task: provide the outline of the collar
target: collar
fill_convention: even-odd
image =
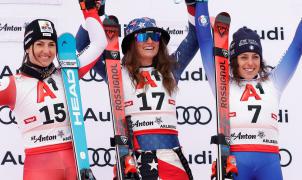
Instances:
[[[47,78],[56,71],[56,68],[52,62],[48,67],[42,67],[34,64],[29,61],[28,61],[24,63],[23,64],[20,69],[21,72],[33,77],[40,80],[43,80]]]

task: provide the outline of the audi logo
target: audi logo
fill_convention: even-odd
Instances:
[[[290,151],[286,149],[280,149],[279,151],[280,161],[281,167],[286,167],[290,165],[292,161],[292,155]]]
[[[182,106],[177,106],[176,109],[178,111],[176,111],[178,122],[178,124],[182,125],[185,124],[193,125],[197,124],[204,125],[208,124],[211,121],[212,117],[212,113],[210,109],[204,106],[197,107],[191,106],[186,107]]]
[[[106,166],[110,166],[113,167],[115,163],[115,149],[113,148],[106,149],[104,148],[99,148],[95,149],[91,148],[88,148],[88,154],[91,155],[90,164],[91,167],[96,166],[102,167]]]
[[[80,79],[86,82],[94,81],[99,82],[101,82],[105,80],[97,73],[93,69],[89,69],[91,70],[83,77]]]
[[[12,112],[8,106],[1,106],[0,109],[0,121],[1,123],[7,125],[12,124],[16,124],[18,123],[14,120],[16,119]],[[4,114],[6,114],[5,118],[4,115]]]

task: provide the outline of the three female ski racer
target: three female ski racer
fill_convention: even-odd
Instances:
[[[169,33],[161,28],[157,27],[155,20],[147,17],[137,18],[129,22],[125,30],[126,34],[122,42],[122,51],[124,54],[122,61],[122,70],[125,107],[125,114],[131,119],[134,136],[133,142],[140,173],[143,179],[149,180],[153,179],[178,180],[194,179],[187,161],[182,152],[178,137],[175,99],[177,94],[177,85],[181,74],[197,52],[198,47],[194,24],[194,3],[187,2],[187,7],[189,14],[189,30],[187,36],[173,54],[169,57],[167,46],[170,39]],[[85,30],[82,26],[77,35],[77,39],[81,39],[77,45],[78,50],[84,49],[89,41],[85,34]],[[103,58],[93,68],[106,80],[106,73]]]
[[[57,34],[54,25],[50,20],[44,19],[37,19],[26,25],[24,36],[24,59],[19,74],[14,75],[1,79],[0,86],[0,105],[9,106],[15,113],[17,121],[23,137],[25,149],[25,156],[23,179],[28,180],[40,179],[41,180],[77,180],[76,166],[72,144],[72,138],[69,118],[61,73],[59,68],[55,67],[53,62],[57,54]],[[81,77],[92,68],[107,45],[105,33],[95,7],[94,1],[86,1],[86,5],[87,9],[82,10],[84,17],[90,40],[90,44],[86,49],[82,51],[78,57],[80,62],[79,75]]]
[[[281,95],[294,73],[298,65],[302,52],[302,20],[299,24],[292,42],[277,66],[271,70],[267,68],[263,59],[262,48],[259,35],[254,31],[246,27],[239,28],[233,35],[233,40],[230,45],[230,73],[231,75],[229,84],[230,88],[229,104],[230,110],[230,126],[231,142],[230,149],[232,155],[235,155],[238,169],[238,176],[235,176],[234,180],[263,180],[270,179],[279,180],[283,179],[280,164],[278,138],[279,134],[277,118],[279,109],[278,108]],[[215,91],[215,70],[213,56],[213,41],[209,19],[208,8],[208,2],[197,2],[196,7],[196,29],[203,63],[209,82],[213,92]]]

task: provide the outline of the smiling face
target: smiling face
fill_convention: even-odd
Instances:
[[[42,67],[46,67],[50,65],[53,61],[56,55],[56,43],[52,40],[41,39],[36,41],[25,51],[28,53],[30,62],[34,64]]]
[[[157,42],[151,39],[151,37],[150,37],[144,42],[135,42],[136,53],[136,57],[138,61],[139,61],[141,66],[147,66],[152,65],[153,59],[158,53],[159,49],[159,42]]]
[[[245,79],[250,80],[256,77],[260,70],[260,64],[261,60],[259,54],[252,52],[246,52],[237,56],[238,70],[238,72],[239,76]]]

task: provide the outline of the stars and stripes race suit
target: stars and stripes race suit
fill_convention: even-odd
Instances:
[[[19,128],[20,128],[24,142],[26,158],[24,164],[24,171],[23,180],[29,180],[38,179],[49,180],[64,179],[75,180],[77,176],[74,156],[72,146],[72,139],[69,119],[62,78],[59,68],[48,77],[43,80],[38,79],[22,73],[1,79],[0,86],[0,105],[9,106],[15,113]],[[84,10],[83,12],[87,29],[91,40],[89,47],[82,51],[78,58],[80,62],[79,76],[81,77],[93,67],[107,45],[106,36],[96,10]]]
[[[295,71],[302,53],[302,23],[300,22],[293,40],[288,49],[277,66],[269,72],[268,80],[264,81],[260,81],[257,77],[251,80],[241,80],[240,85],[231,78],[230,83],[230,101],[231,153],[236,156],[237,165],[239,173],[235,180],[264,180],[271,179],[278,180],[282,179],[282,175],[279,156],[278,136],[279,136],[277,117],[278,115],[278,107],[281,95]],[[196,22],[197,37],[199,41],[203,64],[211,87],[214,94],[215,83],[214,80],[215,73],[213,55],[213,46],[210,23],[201,22],[197,24],[200,18],[204,19],[210,17],[207,10],[207,2],[197,3],[196,7],[197,11],[201,11]]]
[[[133,124],[134,142],[135,153],[142,178],[145,180],[155,180],[159,179],[166,180],[181,180],[192,179],[192,175],[187,161],[181,151],[176,126],[177,122],[176,113],[175,98],[176,94],[174,93],[170,96],[168,92],[164,89],[162,82],[161,74],[155,70],[152,66],[140,68],[140,72],[146,82],[135,87],[132,82],[126,69],[122,70],[125,105],[125,112],[126,116],[130,117]],[[173,72],[174,78],[178,82],[181,74],[189,63],[196,53],[198,48],[197,42],[190,39],[196,39],[195,34],[195,28],[193,24],[189,22],[189,31],[185,40],[181,43],[176,52],[172,54],[178,62],[179,68]],[[80,27],[77,36],[77,46],[78,50],[85,48],[86,44],[89,40],[83,27]],[[106,80],[104,57],[101,57],[101,61],[98,61],[94,69]],[[194,7],[188,7],[189,17],[193,17],[195,12]]]

